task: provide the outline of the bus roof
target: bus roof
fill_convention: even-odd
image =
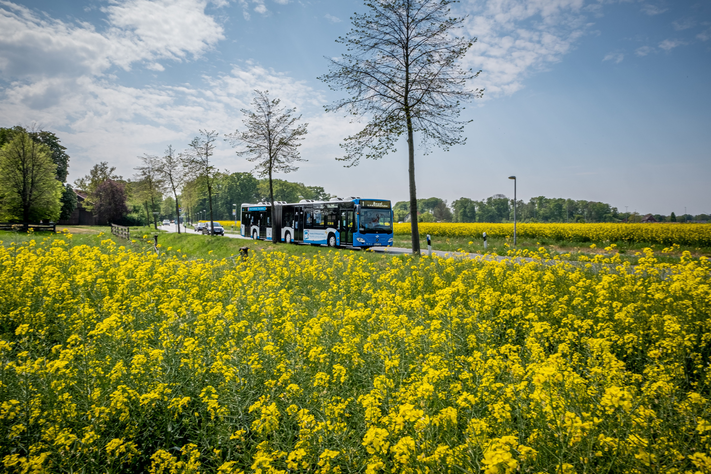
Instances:
[[[308,204],[325,204],[343,202],[352,202],[356,204],[360,203],[362,201],[368,201],[391,202],[390,200],[386,199],[374,198],[376,199],[370,198],[350,197],[345,199],[339,198],[333,198],[327,201],[308,200],[304,199],[296,203],[288,203],[284,201],[275,201],[275,205],[285,205]],[[256,203],[243,203],[241,207],[246,207],[252,210],[266,210],[264,209],[255,209],[258,208],[263,208],[272,206],[270,202],[260,202]]]

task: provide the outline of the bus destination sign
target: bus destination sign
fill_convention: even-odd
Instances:
[[[383,201],[365,200],[361,200],[360,202],[362,207],[370,208],[385,209],[390,209],[391,205],[390,201]]]

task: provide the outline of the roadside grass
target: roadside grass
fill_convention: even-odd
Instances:
[[[5,245],[26,243],[32,240],[41,241],[46,238],[68,240],[64,231],[72,236],[67,243],[71,246],[85,245],[92,246],[100,246],[102,240],[111,239],[119,245],[135,251],[153,252],[154,236],[158,234],[158,248],[161,255],[179,256],[190,259],[220,260],[226,258],[240,258],[240,248],[248,247],[248,254],[253,256],[255,252],[266,253],[277,250],[290,255],[311,257],[331,250],[337,254],[357,254],[364,257],[370,262],[384,261],[394,256],[367,251],[341,248],[331,249],[321,246],[290,244],[275,244],[261,240],[237,239],[204,235],[189,231],[179,234],[157,230],[151,226],[136,226],[130,227],[131,240],[127,240],[111,234],[111,228],[107,226],[63,226],[57,234],[49,232],[26,232],[0,231],[0,244]]]
[[[655,257],[661,263],[677,263],[684,251],[689,251],[693,257],[697,258],[702,256],[711,257],[711,248],[705,247],[676,246],[670,247],[660,244],[620,242],[589,242],[555,241],[548,239],[517,238],[516,249],[534,252],[543,247],[552,256],[559,256],[564,259],[576,260],[580,256],[590,256],[601,255],[609,258],[618,253],[621,260],[633,264],[637,264],[640,258],[644,257],[643,249],[650,248],[655,252]],[[481,236],[476,239],[464,237],[445,237],[431,236],[433,250],[453,252],[465,252],[469,253],[505,255],[514,248],[513,238],[496,238],[488,237],[486,250]],[[395,234],[394,239],[394,247],[412,248],[411,234],[401,235]],[[427,235],[420,234],[420,245],[423,252],[427,251]],[[614,244],[613,251],[605,250]]]

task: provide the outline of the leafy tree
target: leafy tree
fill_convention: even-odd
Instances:
[[[61,199],[61,208],[59,220],[69,219],[74,210],[76,209],[78,201],[76,194],[70,184],[66,183],[63,187]]]
[[[165,183],[162,179],[160,168],[162,164],[159,157],[152,155],[145,154],[139,158],[143,165],[135,168],[138,172],[135,177],[137,181],[135,189],[141,197],[144,203],[149,223],[153,214],[154,229],[157,229],[157,221],[155,212],[160,212],[160,206],[162,199],[162,193],[165,187]]]
[[[50,149],[52,161],[56,164],[56,179],[62,183],[66,183],[68,173],[69,155],[65,152],[66,148],[60,144],[60,140],[53,132],[45,131],[27,131],[23,126],[16,126],[12,128],[0,128],[0,148],[6,143],[17,133],[27,133],[35,142],[46,145]],[[76,196],[70,187],[64,186],[62,193],[63,196],[61,200],[62,206],[60,213],[60,219],[66,219],[70,216],[76,206]]]
[[[672,212],[670,216],[670,222],[677,222],[677,218],[674,212]]]
[[[116,181],[122,180],[121,176],[115,174],[116,167],[109,167],[108,162],[100,162],[92,167],[87,175],[74,181],[74,188],[85,192],[87,196],[82,206],[89,211],[92,211],[95,201],[95,193],[99,185],[109,179]]]
[[[127,197],[124,184],[111,179],[107,179],[100,184],[95,191],[94,196],[95,197],[94,214],[99,224],[122,223],[129,210],[126,204]]]
[[[56,171],[56,165],[52,162],[50,149],[45,145],[35,142],[26,132],[13,133],[9,142],[0,148],[0,194],[2,198],[1,209],[3,214],[12,219],[21,219],[26,229],[31,220],[48,219],[55,220],[59,217],[61,208],[62,184],[55,179]]]
[[[432,213],[436,221],[441,222],[451,222],[453,218],[453,214],[447,205],[446,201],[441,200],[436,205]]]
[[[297,182],[290,182],[285,180],[273,179],[272,184],[275,201],[298,202],[302,199],[318,200],[322,200],[326,197],[330,198],[330,196],[324,192],[323,194],[317,189],[315,192],[313,188]],[[270,189],[268,179],[263,179],[259,181],[258,194],[258,200],[263,201],[268,201]]]
[[[418,215],[418,222],[435,222],[436,220],[434,215],[428,212],[424,212],[419,214]]]
[[[476,205],[474,201],[468,198],[463,197],[454,201],[452,204],[454,211],[453,218],[454,222],[458,222],[467,223],[476,222]]]
[[[312,199],[322,201],[326,201],[330,200],[333,196],[325,191],[323,187],[315,186],[309,186],[305,187],[308,189],[310,195],[309,199]]]
[[[172,193],[175,198],[171,200],[174,204],[178,233],[181,234],[180,223],[180,209],[178,191],[182,185],[186,175],[185,160],[177,155],[170,144],[163,157],[159,159],[157,166],[157,173],[160,180],[162,180]]]
[[[221,191],[217,198],[217,204],[222,216],[230,215],[233,208],[233,204],[236,204],[238,215],[243,203],[251,203],[258,200],[257,193],[258,195],[259,182],[251,173],[241,172],[236,172],[223,177],[222,182]]]
[[[60,144],[60,140],[53,132],[45,131],[37,131],[35,132],[29,132],[32,139],[47,146],[50,150],[52,155],[52,160],[57,166],[56,176],[59,181],[65,183],[68,175],[68,167],[70,156],[65,152],[66,148]]]
[[[409,218],[410,215],[409,202],[405,201],[400,201],[395,203],[393,207],[393,212],[395,221],[400,222],[406,222]]]
[[[202,196],[201,192],[204,187],[200,182],[199,178],[192,177],[187,175],[181,191],[181,200],[186,209],[186,213],[190,222],[193,222],[197,217],[197,211],[199,207]]]
[[[307,133],[307,124],[295,125],[301,119],[301,115],[294,117],[295,109],[279,108],[280,99],[269,99],[268,91],[255,91],[256,95],[252,103],[254,110],[242,109],[246,130],[242,132],[238,130],[226,137],[233,145],[241,148],[236,155],[246,157],[248,161],[256,163],[254,170],[262,177],[269,177],[269,200],[273,209],[274,203],[273,174],[277,172],[289,173],[298,169],[293,163],[306,160],[301,158],[298,148]],[[272,218],[272,242],[279,242],[276,220]]]
[[[172,196],[168,196],[162,201],[161,206],[161,219],[165,218],[166,219],[172,219],[177,215],[176,213],[175,200]]]
[[[214,220],[213,205],[213,189],[219,174],[213,163],[212,158],[214,154],[215,144],[218,135],[216,131],[208,131],[200,129],[200,136],[195,137],[189,145],[189,149],[183,155],[184,164],[190,175],[206,188],[208,195],[208,204],[211,224],[210,229],[211,235],[213,235]]]
[[[368,123],[360,132],[347,138],[342,146],[346,153],[339,159],[351,166],[357,165],[362,157],[378,159],[395,150],[395,143],[404,133],[407,137],[410,202],[413,253],[420,254],[419,234],[416,216],[418,212],[415,173],[414,133],[421,134],[426,152],[430,141],[448,151],[450,146],[466,142],[462,135],[464,122],[458,120],[461,109],[460,103],[482,95],[482,90],[471,91],[466,88],[466,82],[478,75],[458,67],[458,62],[467,52],[475,40],[454,36],[464,19],[451,16],[449,7],[453,0],[372,0],[365,2],[370,12],[362,14],[357,13],[351,18],[353,27],[345,38],[339,38],[337,42],[346,45],[347,52],[339,59],[330,59],[330,72],[321,78],[334,90],[346,90],[350,96],[327,107],[326,111],[345,111],[349,116],[362,115],[368,117]]]

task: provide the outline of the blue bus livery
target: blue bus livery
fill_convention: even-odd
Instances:
[[[317,245],[327,245],[331,247],[346,246],[365,248],[380,246],[393,246],[393,214],[390,200],[372,199],[363,199],[355,197],[344,200],[338,198],[328,201],[317,201],[303,200],[298,203],[275,202],[273,211],[270,203],[245,204],[241,205],[241,235],[258,239],[272,240],[272,219],[275,219],[276,228],[282,242],[291,243],[307,243]]]

